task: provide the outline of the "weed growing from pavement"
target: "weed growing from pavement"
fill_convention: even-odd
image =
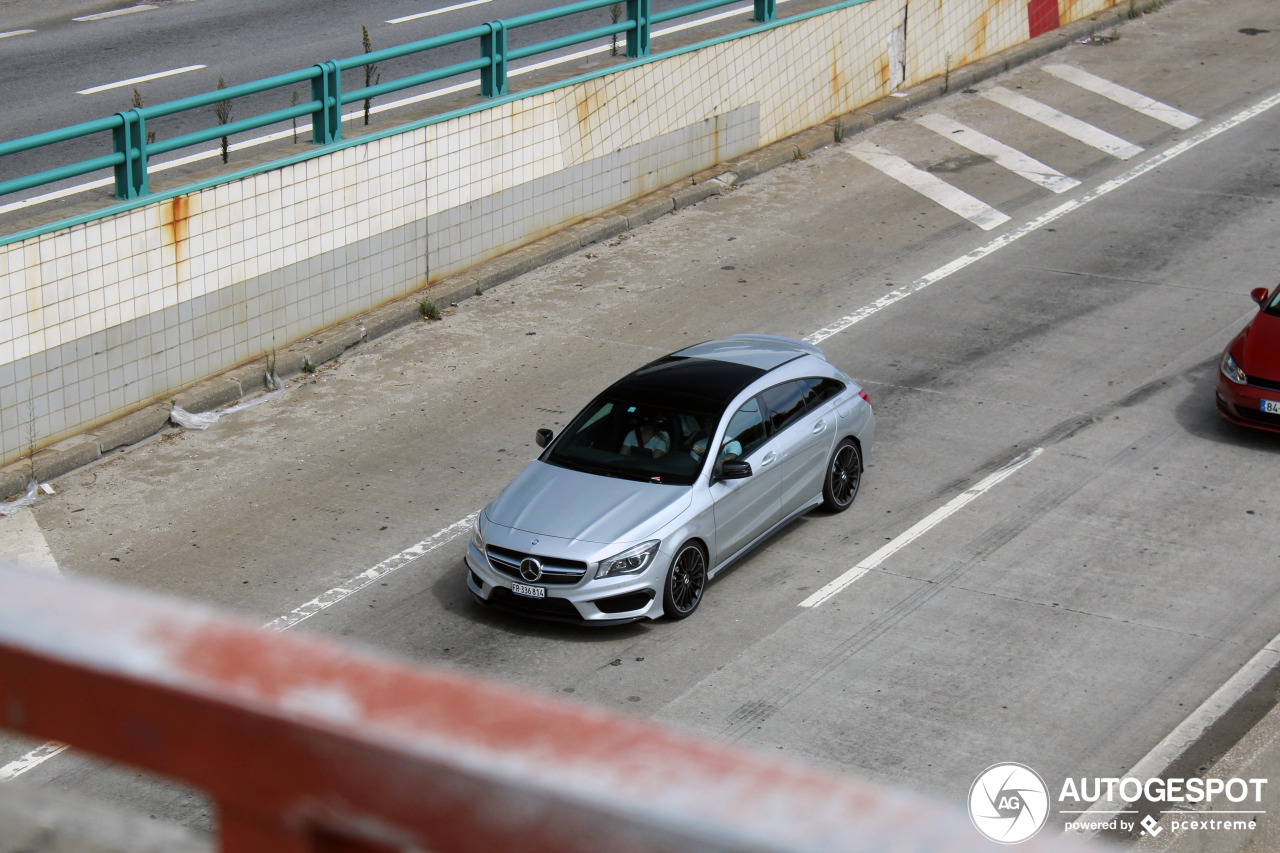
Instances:
[[[944,78],[944,85],[943,92],[945,93],[949,91],[950,85],[950,76],[952,68],[952,54],[948,51],[945,55]]]
[[[484,293],[479,285],[475,288],[474,296],[480,296]]]
[[[365,88],[380,84],[380,74],[376,63],[370,63],[363,66],[365,74]],[[362,43],[365,54],[372,53],[371,40],[366,26],[362,25]],[[364,125],[368,126],[370,118],[371,98],[365,98],[364,103]]]
[[[833,139],[836,144],[842,143],[845,135],[845,128],[842,122],[837,120],[833,125]]]
[[[223,99],[214,103],[214,111],[220,125],[225,125],[230,122],[232,114],[232,99]],[[222,136],[221,141],[221,157],[224,164],[228,162],[229,140],[227,136]],[[216,88],[220,90],[227,88],[226,80],[220,76]]]
[[[26,434],[28,471],[28,482],[37,481],[34,460],[36,449],[37,436],[34,398],[32,389],[27,404],[27,418],[24,428]]]
[[[428,298],[424,298],[419,304],[419,309],[422,316],[426,319],[432,321],[436,321],[440,319],[440,312],[438,307],[432,299]]]
[[[305,358],[302,367],[302,371],[307,374],[314,374],[317,368],[315,364],[313,364],[309,358]]]

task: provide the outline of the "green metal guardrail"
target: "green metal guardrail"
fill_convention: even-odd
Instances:
[[[482,98],[495,98],[507,95],[507,63],[625,32],[627,57],[640,58],[650,55],[650,31],[655,24],[732,4],[739,0],[706,0],[657,13],[651,12],[650,0],[625,0],[627,17],[614,23],[514,49],[508,48],[508,31],[614,5],[617,0],[582,0],[573,3],[344,59],[326,61],[312,67],[155,106],[133,108],[110,117],[0,143],[0,158],[108,131],[112,133],[112,153],[1,182],[1,196],[109,168],[114,170],[116,199],[131,199],[148,194],[148,159],[154,156],[304,116],[311,116],[313,144],[328,144],[341,139],[342,106],[478,70]],[[311,84],[311,101],[163,140],[148,142],[146,124],[151,120],[302,82]],[[342,71],[479,39],[479,58],[343,93],[341,86]],[[754,0],[753,20],[763,24],[775,20],[777,0]]]

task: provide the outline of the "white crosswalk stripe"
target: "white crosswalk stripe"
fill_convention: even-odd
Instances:
[[[1009,221],[1010,217],[954,186],[871,143],[863,143],[848,149],[848,153],[876,169],[970,221],[984,230],[990,230]]]
[[[1066,65],[1047,65],[1044,70],[1057,77],[1148,116],[1180,129],[1188,129],[1199,123],[1200,119],[1154,99],[1081,69]]]
[[[1088,145],[1123,160],[1127,160],[1141,153],[1143,149],[1095,126],[1025,96],[1013,92],[1002,86],[997,86],[983,92],[984,97]]]
[[[1061,193],[1079,185],[1081,181],[1067,176],[1014,148],[941,114],[929,114],[916,120],[919,124],[973,152],[989,158],[998,165],[1055,193]]]

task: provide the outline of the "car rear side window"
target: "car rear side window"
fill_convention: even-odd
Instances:
[[[803,380],[794,380],[777,385],[762,392],[760,396],[769,413],[770,434],[776,434],[803,416],[806,407],[805,400],[811,389]]]
[[[846,389],[844,383],[832,378],[822,377],[813,377],[802,380],[810,389],[806,397],[806,407],[811,407],[836,397]]]

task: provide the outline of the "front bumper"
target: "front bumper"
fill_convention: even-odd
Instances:
[[[658,618],[662,612],[660,589],[668,558],[660,551],[645,571],[637,575],[602,579],[594,579],[595,566],[591,563],[582,579],[572,584],[533,583],[529,584],[546,590],[544,599],[528,597],[512,592],[512,584],[524,582],[497,568],[473,543],[469,542],[465,559],[468,589],[476,600],[490,607],[535,618],[595,625],[613,625]]]
[[[1274,390],[1253,385],[1242,385],[1232,382],[1219,373],[1216,394],[1217,409],[1226,420],[1241,426],[1273,432],[1280,433],[1280,415],[1262,412],[1262,400],[1280,401],[1280,389]]]

